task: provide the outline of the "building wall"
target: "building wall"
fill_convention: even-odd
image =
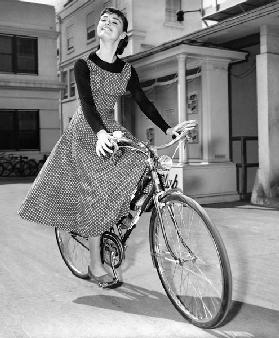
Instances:
[[[183,22],[173,21],[167,21],[166,16],[166,1],[158,0],[151,1],[147,0],[136,1],[130,0],[133,4],[133,29],[145,32],[145,36],[143,38],[141,43],[148,46],[157,46],[165,42],[182,36],[202,28],[201,16],[199,12],[185,13]],[[195,0],[181,0],[181,9],[185,11],[199,9],[200,7],[200,2]]]
[[[38,39],[38,74],[26,74],[0,73],[0,109],[30,109],[39,110],[40,151],[22,151],[36,158],[41,158],[42,153],[49,153],[60,136],[59,105],[59,101],[60,85],[57,77],[56,58],[56,42],[57,36],[55,24],[55,11],[54,7],[45,5],[22,2],[15,0],[2,0],[0,3],[0,34],[5,34],[35,37]]]

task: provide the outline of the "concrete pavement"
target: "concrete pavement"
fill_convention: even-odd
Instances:
[[[102,290],[88,282],[74,278],[64,265],[57,248],[53,229],[21,220],[16,214],[16,209],[30,186],[30,182],[17,181],[8,182],[0,181],[0,227],[1,231],[0,240],[0,337],[6,338],[19,337],[50,338],[121,337],[175,337],[219,337],[240,337],[275,338],[279,337],[279,292],[278,288],[279,274],[279,237],[278,210],[239,203],[207,206],[206,209],[221,233],[227,248],[232,268],[234,286],[233,293],[234,302],[230,321],[223,327],[212,330],[201,330],[187,323],[172,306],[165,295],[151,261],[148,239],[148,213],[143,217],[130,239],[123,273],[125,281],[123,287],[113,290]]]

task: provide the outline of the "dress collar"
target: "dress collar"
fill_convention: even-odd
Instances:
[[[117,57],[115,61],[112,63],[107,62],[100,59],[96,52],[92,52],[91,54],[90,52],[89,59],[92,61],[98,66],[103,69],[107,71],[115,73],[119,73],[122,71],[125,64],[124,61],[123,61]]]

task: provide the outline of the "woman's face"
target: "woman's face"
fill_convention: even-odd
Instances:
[[[118,41],[126,36],[126,34],[123,30],[123,24],[122,19],[115,14],[111,13],[104,13],[101,17],[97,27],[97,36],[101,39],[105,39],[114,41]]]

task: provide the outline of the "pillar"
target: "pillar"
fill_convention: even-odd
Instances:
[[[257,84],[258,122],[259,163],[259,167],[253,189],[251,202],[258,204],[267,205],[279,204],[279,158],[278,154],[279,144],[279,97],[278,93],[279,83],[279,29],[275,27],[265,25],[261,27],[260,36],[260,53],[257,57],[256,62]]]

